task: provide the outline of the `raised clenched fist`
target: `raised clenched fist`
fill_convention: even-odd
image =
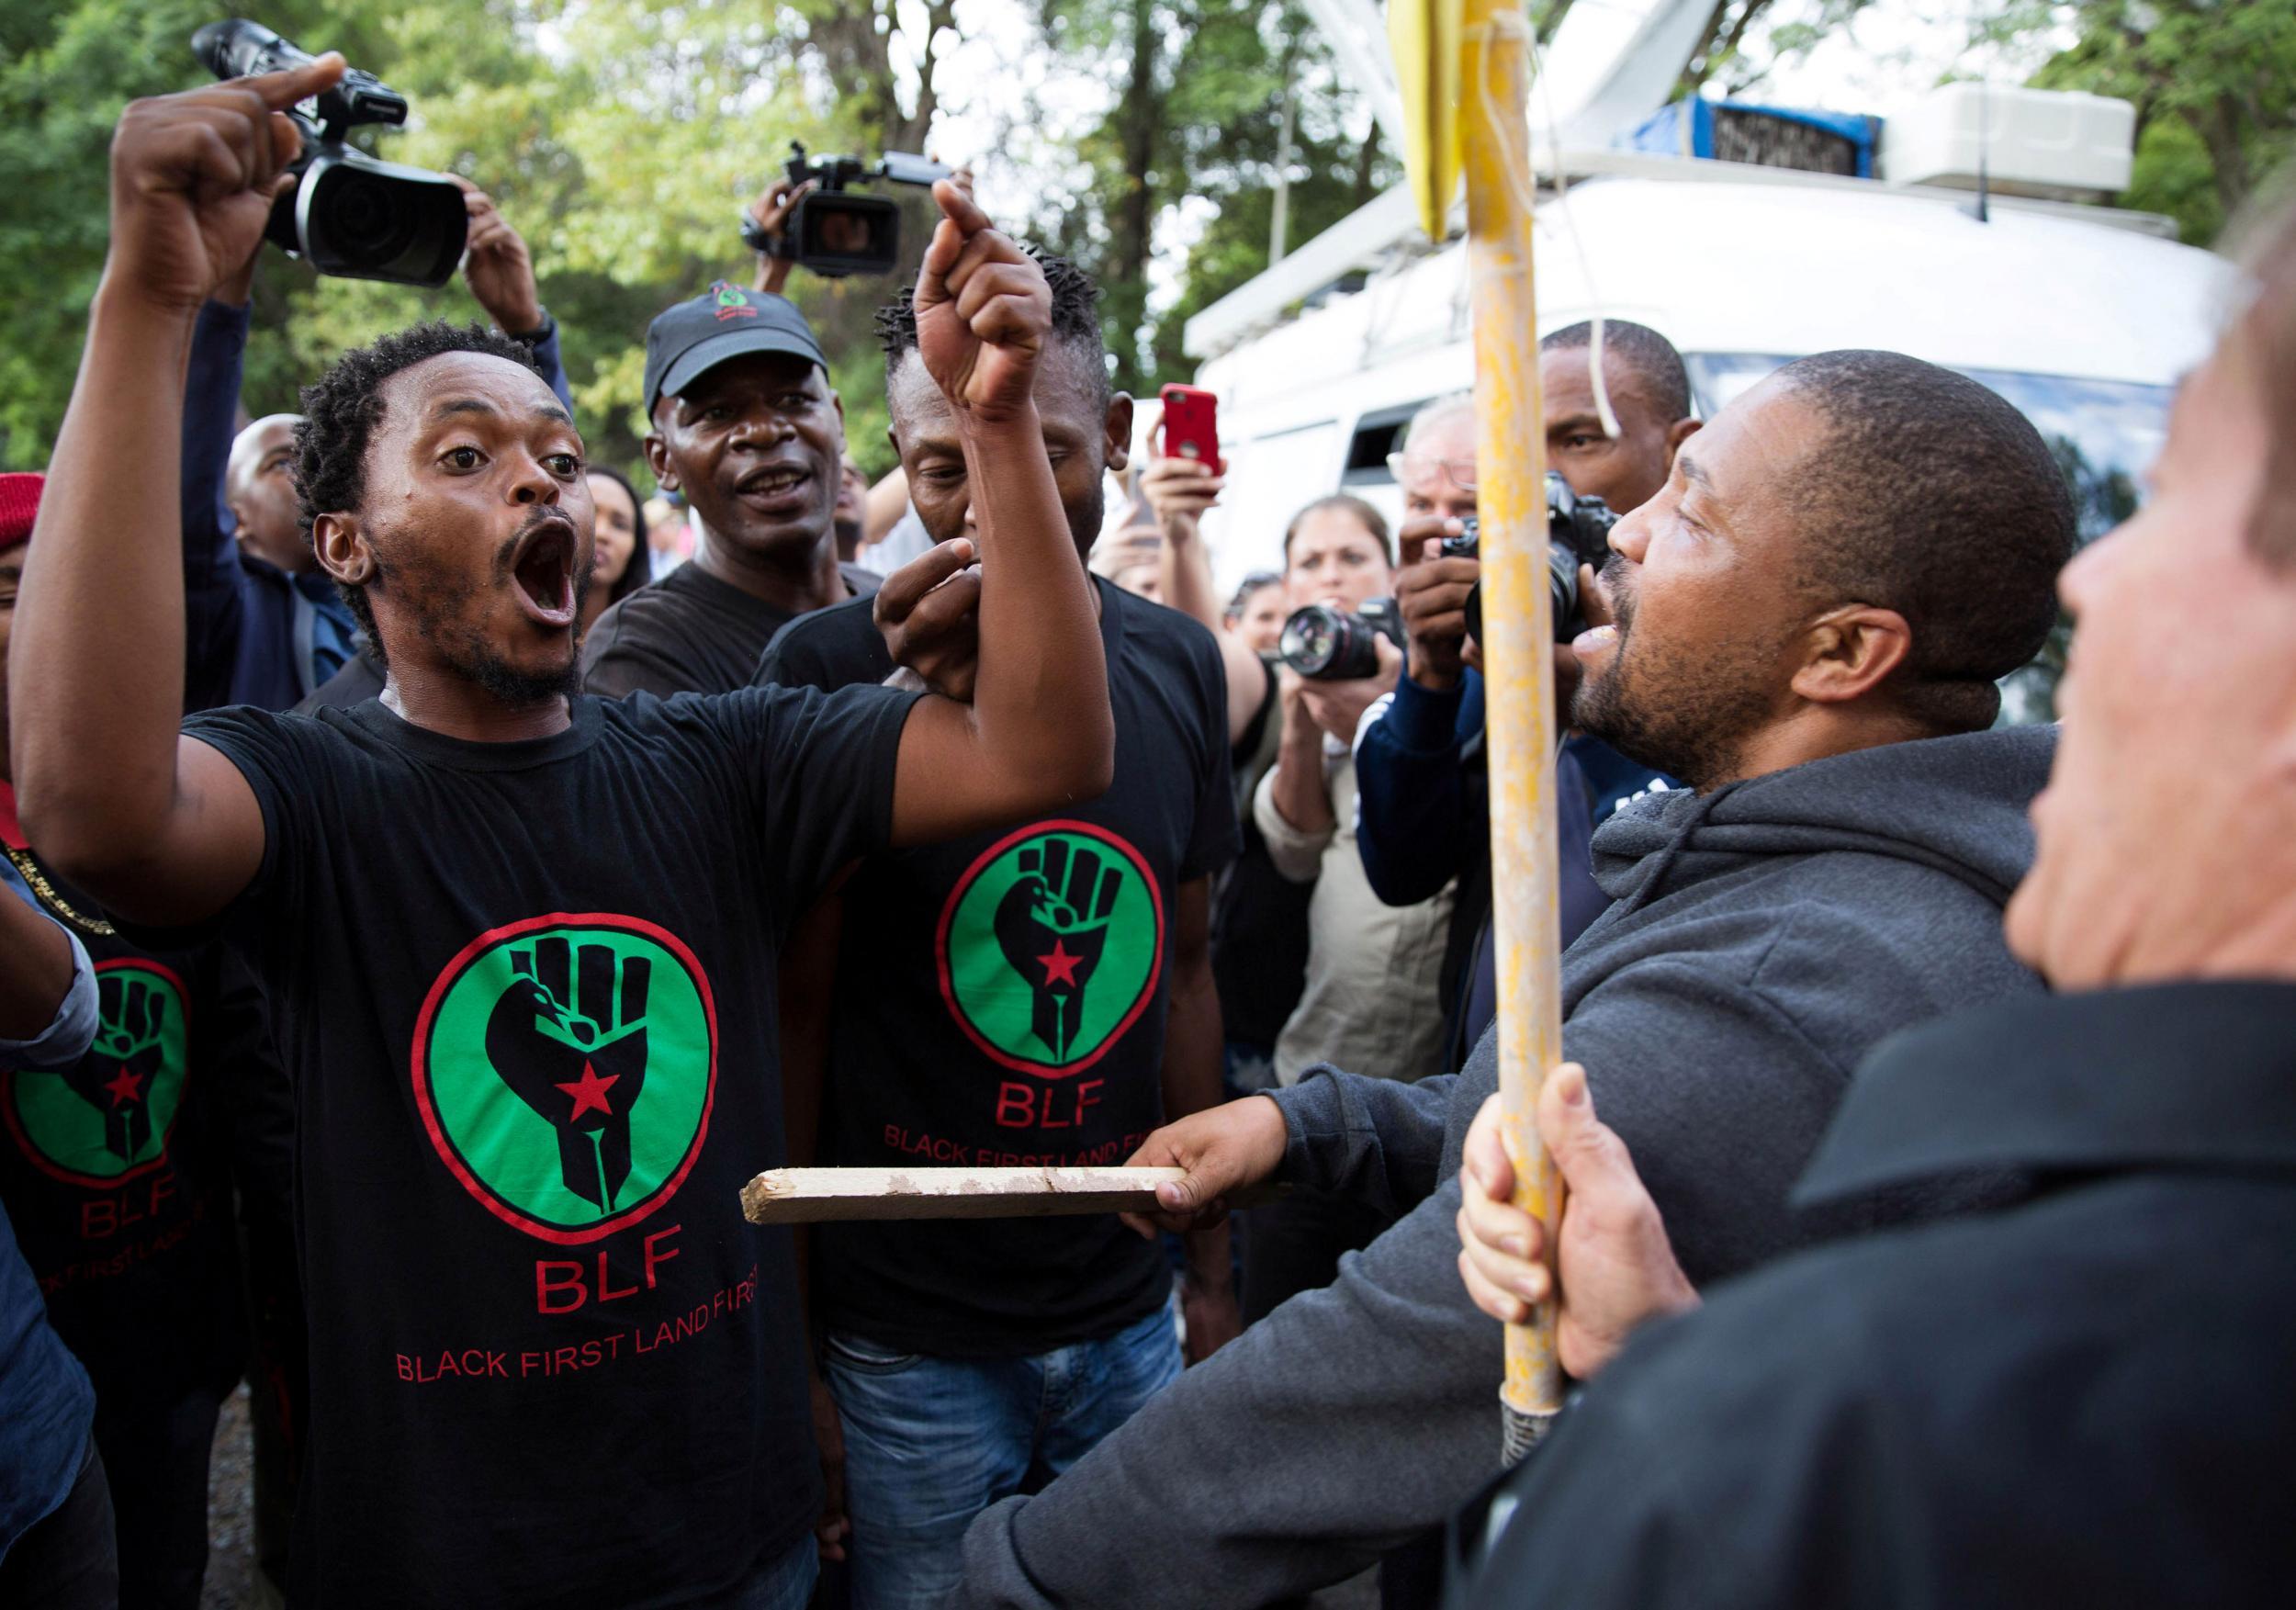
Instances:
[[[1051,332],[1051,288],[1041,268],[1014,242],[995,229],[966,190],[945,178],[936,183],[933,193],[943,213],[923,259],[914,298],[920,358],[960,416],[986,422],[1011,421],[1032,407],[1033,373]]]
[[[242,270],[259,246],[283,175],[300,151],[300,135],[286,110],[337,83],[343,72],[343,59],[332,51],[307,65],[131,103],[120,118],[111,149],[111,251],[107,268],[107,286],[175,312],[195,312],[211,293]]]
[[[1101,854],[1056,836],[1021,850],[1019,864],[1022,875],[1003,896],[994,918],[995,932],[1008,964],[1029,982],[1032,994],[1032,1030],[1056,1063],[1065,1062],[1079,1030],[1084,993],[1102,956],[1123,877],[1117,865],[1104,863]]]
[[[514,977],[491,1010],[484,1041],[490,1063],[502,1081],[557,1132],[565,1188],[605,1212],[615,1210],[616,1194],[631,1171],[630,1114],[644,1086],[647,1064],[647,1011],[651,963],[642,956],[619,956],[612,945],[547,938],[510,953]]]

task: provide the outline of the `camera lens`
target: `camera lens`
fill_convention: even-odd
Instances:
[[[405,253],[414,231],[414,220],[394,204],[395,200],[387,184],[372,175],[347,172],[325,193],[323,227],[340,255],[365,265],[377,266],[390,263]]]
[[[442,285],[453,275],[467,241],[467,212],[460,191],[445,179],[420,171],[384,163],[349,148],[329,145],[314,155],[298,194],[298,248],[322,274],[425,286]]]
[[[1278,640],[1278,655],[1291,669],[1312,680],[1326,676],[1344,638],[1345,622],[1339,612],[1327,605],[1316,604],[1294,612],[1286,621]]]

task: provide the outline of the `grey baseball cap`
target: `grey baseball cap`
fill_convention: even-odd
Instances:
[[[645,371],[645,407],[649,417],[662,395],[678,395],[708,370],[733,358],[757,353],[780,353],[801,356],[826,369],[826,359],[804,314],[785,298],[718,281],[706,293],[666,310],[649,324]]]

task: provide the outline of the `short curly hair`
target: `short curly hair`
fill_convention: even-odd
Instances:
[[[1070,259],[1030,245],[1023,248],[1045,274],[1052,294],[1052,335],[1090,359],[1100,401],[1104,407],[1112,394],[1104,340],[1097,310],[1101,291],[1090,275]],[[917,347],[917,332],[912,288],[903,288],[894,299],[876,310],[875,326],[890,377],[906,353]]]
[[[321,512],[358,510],[365,491],[365,457],[373,432],[384,416],[382,387],[394,375],[436,356],[461,352],[501,357],[540,375],[526,344],[475,323],[462,327],[436,320],[381,338],[366,347],[348,351],[314,383],[300,391],[301,416],[295,432],[299,523],[306,544],[311,542],[314,519]],[[365,585],[337,582],[339,590],[377,659],[384,656]]]

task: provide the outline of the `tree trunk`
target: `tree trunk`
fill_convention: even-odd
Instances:
[[[2235,218],[2253,192],[2254,178],[2243,141],[2244,121],[2239,108],[2229,96],[2221,95],[2205,106],[2181,108],[2181,114],[2202,141],[2211,156],[2217,196],[2225,219]]]
[[[1375,118],[1370,123],[1367,137],[1358,151],[1352,192],[1355,204],[1359,207],[1367,203],[1376,197],[1375,179],[1376,167],[1381,146],[1381,129]]]
[[[1131,0],[1131,69],[1125,93],[1117,113],[1122,164],[1102,282],[1113,332],[1120,385],[1141,384],[1139,344],[1145,311],[1147,273],[1157,200],[1151,180],[1164,96],[1156,83],[1160,54],[1154,0]]]

